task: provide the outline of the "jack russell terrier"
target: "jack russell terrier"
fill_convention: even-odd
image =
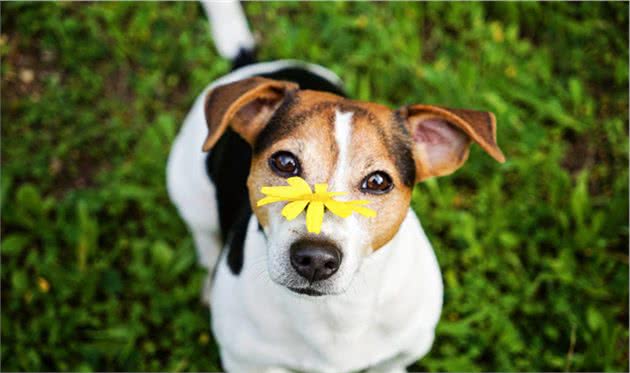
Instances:
[[[415,213],[409,208],[413,185],[428,178],[451,174],[466,161],[472,141],[501,163],[505,159],[496,142],[495,119],[492,113],[420,104],[405,106],[394,110],[379,104],[346,99],[338,76],[321,66],[290,60],[253,63],[253,41],[239,3],[204,2],[219,52],[239,67],[208,86],[195,102],[173,144],[167,167],[168,193],[192,233],[200,262],[212,273],[203,293],[210,303],[213,330],[225,370],[233,372],[292,371],[322,372],[369,371],[402,371],[429,351],[442,307],[443,285],[436,257]],[[366,200],[377,215],[371,218],[355,214],[344,219],[326,210],[319,235],[306,230],[304,213],[290,221],[282,217],[283,202],[257,206],[262,186],[284,186],[288,177],[301,176],[308,184],[327,183],[332,190],[348,192],[347,198]]]

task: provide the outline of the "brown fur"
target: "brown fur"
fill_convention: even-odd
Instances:
[[[503,163],[505,158],[496,141],[496,120],[492,113],[460,109],[452,109],[430,105],[422,105],[418,104],[401,108],[398,112],[405,122],[408,130],[414,138],[416,145],[414,149],[416,164],[416,181],[419,182],[431,177],[448,175],[458,169],[467,159],[471,139],[478,144],[498,162]],[[432,119],[442,121],[449,124],[423,134],[421,133],[422,123]],[[440,152],[437,160],[428,150],[440,147],[450,147],[450,152]],[[429,136],[432,131],[434,136]]]
[[[283,119],[287,122],[293,123],[292,130],[283,137],[275,138],[275,143],[254,155],[248,181],[252,208],[263,227],[268,224],[268,207],[256,207],[256,201],[264,196],[260,192],[261,186],[286,185],[284,178],[276,175],[268,168],[267,161],[271,155],[280,150],[293,152],[299,159],[302,169],[302,176],[309,184],[322,183],[331,183],[335,169],[339,152],[334,133],[335,110],[353,113],[352,134],[348,155],[351,166],[348,184],[342,186],[340,190],[349,192],[347,198],[353,200],[362,199],[371,201],[369,207],[377,211],[377,216],[366,221],[366,231],[374,235],[369,239],[371,247],[375,250],[381,247],[395,235],[407,212],[411,195],[411,187],[405,184],[396,166],[396,156],[387,145],[395,136],[394,132],[397,128],[392,122],[394,117],[389,109],[380,105],[347,100],[340,97],[313,91],[301,91],[296,95],[300,105],[292,106]],[[392,178],[395,186],[392,191],[384,195],[374,195],[361,192],[360,188],[362,180],[371,173],[379,170],[387,172]]]
[[[231,122],[232,128],[251,144],[286,96],[299,88],[295,83],[278,81],[255,77],[216,87],[206,96],[205,111],[209,132],[203,146],[203,151],[208,151],[215,144]]]

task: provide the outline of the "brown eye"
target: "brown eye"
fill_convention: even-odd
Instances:
[[[280,151],[273,154],[269,159],[269,165],[272,170],[278,175],[282,177],[288,177],[295,176],[299,175],[300,171],[300,167],[298,159],[291,153],[286,151]]]
[[[384,194],[390,191],[393,187],[393,183],[391,177],[386,173],[382,171],[376,171],[367,176],[362,182],[361,187],[361,191],[366,193],[375,194]]]

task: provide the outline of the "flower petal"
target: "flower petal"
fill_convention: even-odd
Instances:
[[[291,186],[302,195],[306,194],[310,194],[312,193],[311,189],[309,185],[305,180],[300,177],[295,176],[287,179],[287,183]]]
[[[305,208],[309,202],[308,200],[298,200],[300,201],[289,202],[282,210],[282,215],[289,221],[295,219]]]
[[[367,217],[375,217],[376,215],[376,211],[372,210],[372,209],[360,206],[355,205],[351,205],[353,206],[351,207],[353,211],[358,213]]]
[[[348,217],[352,214],[353,210],[351,205],[347,203],[333,200],[328,200],[330,201],[325,202],[325,206],[334,214],[344,218]]]
[[[306,217],[306,222],[307,230],[312,233],[320,233],[323,220],[324,212],[324,203],[317,201],[312,201],[307,208]]]
[[[295,198],[304,194],[301,191],[296,189],[295,187],[289,186],[275,186],[273,187],[262,187],[261,190],[262,193],[268,196],[281,198],[286,199]]]
[[[267,197],[265,197],[257,201],[257,206],[259,207],[268,204],[285,200],[284,198],[269,196]]]
[[[315,193],[322,194],[327,193],[328,184],[315,184],[314,188],[315,192]]]

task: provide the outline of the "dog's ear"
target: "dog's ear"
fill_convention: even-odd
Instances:
[[[203,146],[203,151],[209,151],[219,139],[228,125],[252,146],[262,129],[285,99],[292,93],[298,90],[298,85],[290,82],[273,80],[257,77],[253,77],[216,87],[207,94],[205,104],[205,114],[208,127],[208,135]]]
[[[413,152],[416,165],[416,183],[431,177],[447,175],[458,169],[467,159],[471,140],[477,143],[491,156],[499,162],[503,163],[505,158],[496,141],[496,122],[493,113],[459,109],[452,109],[429,105],[422,105],[418,104],[400,108],[398,112],[413,138],[414,146]]]

